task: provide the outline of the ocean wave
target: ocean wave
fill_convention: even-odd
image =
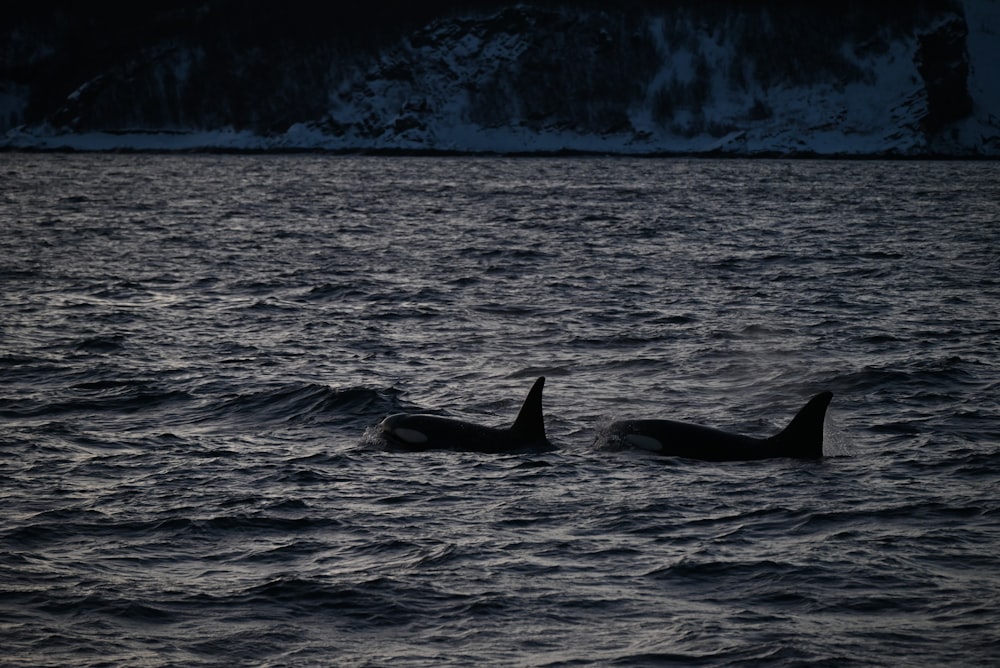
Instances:
[[[982,386],[981,362],[956,356],[933,358],[915,358],[898,363],[871,365],[857,371],[839,375],[831,381],[831,389],[838,393],[857,394],[891,393],[901,398],[924,395],[929,392],[936,398],[953,395],[957,390]]]
[[[258,427],[270,424],[329,425],[343,426],[358,425],[367,425],[375,418],[393,412],[400,412],[399,391],[392,389],[374,389],[363,387],[335,388],[313,383],[293,383],[271,389],[248,392],[218,401],[210,400],[198,409],[196,421],[201,423],[217,421],[228,423],[239,421]]]
[[[127,414],[156,409],[162,409],[170,405],[189,401],[192,397],[186,391],[165,387],[157,383],[143,380],[95,379],[73,383],[59,395],[41,397],[37,395],[18,398],[0,397],[0,416],[11,418],[44,417],[58,418],[62,416],[98,413],[111,414]]]

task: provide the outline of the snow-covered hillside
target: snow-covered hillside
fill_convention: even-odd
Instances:
[[[637,154],[1000,156],[1000,4],[995,0],[966,0],[964,4],[932,3],[904,13],[864,11],[863,5],[844,5],[846,11],[761,4],[678,5],[669,10],[600,10],[587,6],[515,5],[464,15],[449,13],[375,48],[350,51],[336,45],[274,46],[225,54],[228,71],[218,66],[219,52],[187,37],[168,36],[92,73],[39,118],[29,119],[31,81],[0,81],[0,119],[9,119],[1,145],[9,148],[140,149],[292,149],[489,152],[589,151]]]

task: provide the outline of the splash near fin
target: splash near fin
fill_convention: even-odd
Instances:
[[[545,378],[540,376],[535,382],[528,394],[511,429],[517,435],[527,441],[547,442],[544,426],[542,407],[542,394]]]
[[[804,458],[821,458],[823,454],[823,436],[825,415],[833,396],[831,392],[827,391],[816,395],[799,411],[787,427],[769,440],[779,452],[781,456]]]

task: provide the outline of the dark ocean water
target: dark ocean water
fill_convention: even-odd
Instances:
[[[1000,163],[984,163],[4,154],[0,161],[0,665],[147,666],[773,665],[878,666],[997,665],[1000,637]],[[824,460],[706,463],[612,450],[600,432],[616,417],[683,419],[757,436],[777,432],[813,393],[834,391]],[[370,437],[370,428],[390,412],[433,411],[492,425],[509,425],[535,376],[546,375],[546,423],[557,452],[535,455],[388,452]]]

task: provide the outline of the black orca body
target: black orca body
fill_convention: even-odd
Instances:
[[[509,428],[493,428],[439,416],[419,414],[398,414],[387,417],[379,425],[380,434],[388,444],[404,450],[419,451],[438,449],[486,453],[547,452],[555,449],[545,436],[542,408],[542,391],[545,379],[541,376],[534,384],[523,404],[513,425]]]
[[[782,458],[814,459],[823,457],[823,428],[826,411],[833,395],[829,392],[823,392],[813,397],[798,413],[785,429],[772,437],[759,439],[726,432],[708,427],[668,420],[632,420],[615,422],[609,428],[609,440],[664,456],[679,457],[708,461],[737,461]]]

